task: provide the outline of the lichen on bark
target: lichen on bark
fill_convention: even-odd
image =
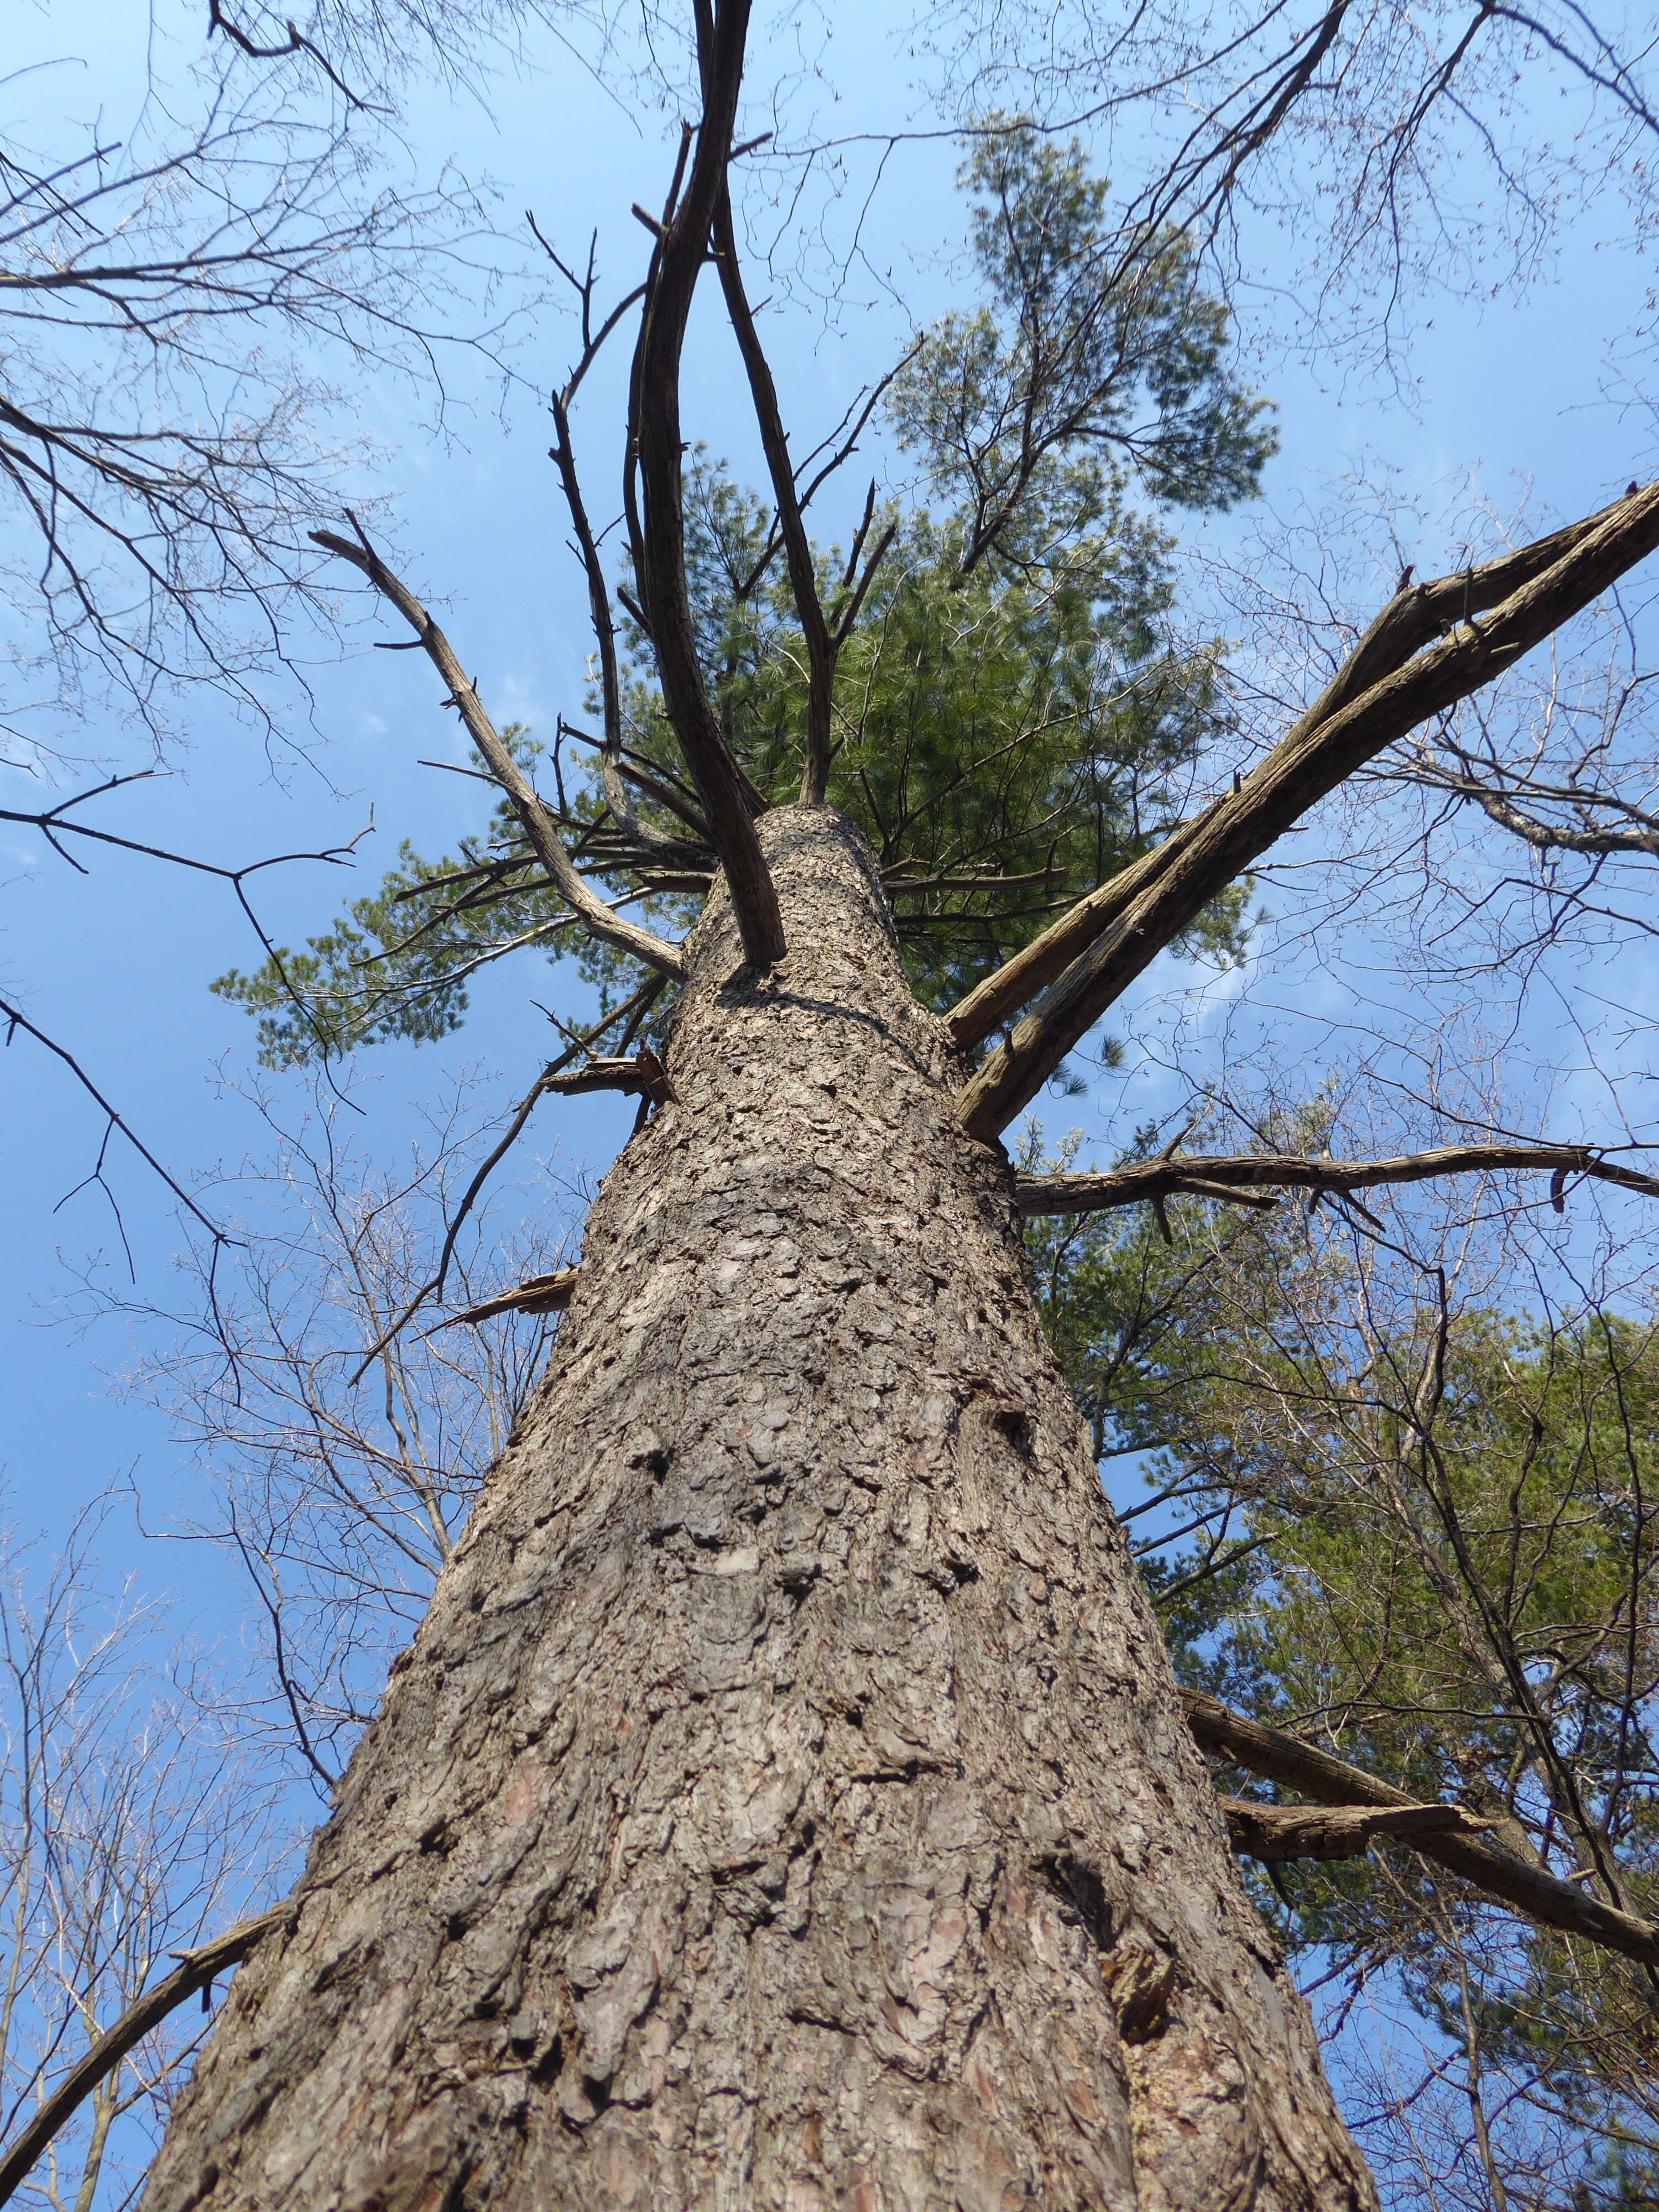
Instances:
[[[587,1226],[582,1274],[547,1375],[501,1462],[315,1841],[286,1927],[243,1968],[154,2168],[147,2212],[282,2206],[289,2212],[650,2207],[712,2212],[1003,2212],[1016,2205],[1163,2212],[1358,2212],[1376,2199],[1324,2081],[1308,2014],[1245,1895],[1155,1626],[1034,1308],[1007,1163],[962,1133],[951,1109],[964,1070],[905,981],[884,892],[858,830],[829,809],[791,807],[760,823],[790,946],[782,966],[757,978],[718,890],[696,929],[669,1063],[674,1092],[608,1175]]]

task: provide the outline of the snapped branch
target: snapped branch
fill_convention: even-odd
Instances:
[[[533,1276],[514,1288],[475,1304],[435,1325],[441,1329],[463,1323],[476,1324],[508,1311],[533,1315],[562,1311],[569,1305],[580,1270],[580,1264],[562,1269]]]
[[[1378,1837],[1418,1844],[1424,1837],[1444,1834],[1481,1835],[1493,1826],[1456,1806],[1440,1802],[1403,1802],[1398,1805],[1282,1806],[1219,1796],[1218,1799],[1234,1851],[1271,1863],[1310,1858],[1324,1860],[1362,1856]]]

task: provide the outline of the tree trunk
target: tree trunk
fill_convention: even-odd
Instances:
[[[584,1269],[547,1377],[498,1466],[315,1842],[288,1924],[243,1968],[153,2172],[147,2212],[258,2206],[264,2212],[453,2212],[462,2207],[1000,2212],[1015,2206],[1322,2212],[1375,2205],[1370,2178],[1335,2114],[1306,2014],[1241,1886],[1161,1642],[1035,1310],[1007,1164],[958,1129],[951,1101],[963,1073],[907,986],[874,864],[856,830],[827,809],[790,808],[762,821],[791,947],[782,968],[754,981],[719,892],[699,923],[669,1065],[676,1094],[613,1167],[588,1222]]]

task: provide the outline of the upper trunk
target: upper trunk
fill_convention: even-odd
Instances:
[[[677,1096],[621,1155],[589,1219],[583,1272],[547,1378],[498,1466],[314,1845],[288,1925],[244,1967],[154,2170],[147,2212],[231,2205],[310,2212],[440,2212],[440,2208],[1358,2208],[1375,2199],[1334,2110],[1305,2013],[1243,1892],[1150,1613],[1036,1312],[1006,1163],[963,1135],[951,1108],[963,1071],[906,984],[877,872],[858,833],[828,810],[793,808],[762,823],[791,950],[757,981],[718,894],[697,928],[670,1066]]]

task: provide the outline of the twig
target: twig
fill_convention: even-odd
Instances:
[[[650,979],[550,1064],[515,1109],[506,1132],[477,1169],[447,1229],[437,1269],[363,1357],[349,1380],[348,1387],[355,1388],[374,1360],[381,1355],[428,1298],[441,1295],[461,1228],[490,1175],[517,1139],[550,1080],[590,1049],[592,1044],[621,1019],[641,1020],[665,988],[665,978]]]
[[[109,1131],[118,1130],[210,1236],[216,1248],[238,1242],[218,1227],[137,1135],[125,1118],[109,1102],[71,1053],[39,1028],[10,1003],[0,998],[0,1020],[7,1024],[6,1044],[9,1048],[15,1033],[21,1029],[62,1060],[107,1117],[106,1143]],[[98,1166],[92,1178],[101,1182],[102,1148]]]

